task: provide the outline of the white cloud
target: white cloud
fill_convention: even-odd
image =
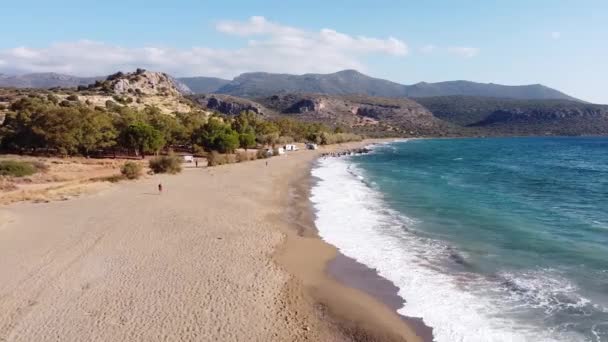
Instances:
[[[196,47],[181,49],[160,46],[124,47],[95,41],[85,40],[52,44],[44,48],[19,47],[11,49],[0,50],[0,60],[5,61],[5,65],[0,66],[0,71],[5,70],[21,72],[55,72],[79,75],[102,75],[121,70],[128,71],[139,67],[167,72],[177,76],[190,75],[203,75],[223,77],[231,77],[241,72],[258,71],[299,73],[316,72],[331,72],[343,69],[355,69],[364,70],[363,56],[374,54],[381,54],[401,57],[408,54],[408,46],[402,41],[391,36],[385,39],[362,36],[353,36],[330,29],[310,31],[283,25],[269,21],[263,17],[252,17],[246,21],[221,21],[216,24],[216,30],[225,34],[249,39],[242,47],[234,49],[220,49],[208,47]]]
[[[554,32],[551,32],[551,38],[555,40],[557,40],[561,38],[561,32],[556,31],[552,31]]]
[[[471,58],[477,56],[479,52],[479,48],[469,47],[448,47],[447,51],[455,55],[466,58]]]

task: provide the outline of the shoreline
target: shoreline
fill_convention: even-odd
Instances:
[[[317,314],[327,319],[328,313],[333,320],[332,324],[351,340],[392,341],[415,341],[428,342],[433,340],[432,329],[424,324],[421,319],[400,315],[397,311],[405,301],[398,294],[398,288],[390,281],[378,275],[376,271],[340,253],[336,247],[324,241],[319,235],[315,223],[315,211],[310,200],[310,192],[314,183],[311,171],[318,159],[328,154],[363,148],[377,143],[397,141],[395,139],[370,140],[328,147],[311,160],[305,169],[300,170],[289,186],[288,211],[285,218],[289,226],[285,232],[286,238],[282,245],[275,250],[274,259],[283,268],[301,280],[304,289],[322,308],[317,310]],[[307,266],[302,265],[301,258],[310,261]]]
[[[377,271],[358,261],[345,255],[338,250],[334,258],[327,263],[327,274],[346,286],[358,289],[366,293],[393,310],[408,324],[423,342],[433,342],[433,328],[426,325],[421,318],[405,316],[397,312],[407,301],[398,294],[399,289],[394,283],[378,274]],[[408,139],[392,139],[388,141],[383,140],[378,142],[372,142],[355,148],[353,152],[361,154],[372,153],[374,145],[385,143],[400,142],[422,138],[412,138]],[[338,154],[323,154],[320,158],[338,158],[346,156],[338,150]],[[309,190],[310,190],[316,181],[313,180]],[[315,167],[312,164],[309,172]],[[311,179],[315,178],[310,174]],[[319,232],[315,226],[315,231]],[[311,206],[311,209],[316,212]],[[308,199],[310,203],[310,196]]]
[[[315,151],[302,151],[267,160],[205,168],[187,168],[179,175],[155,175],[133,182],[120,182],[100,192],[69,200],[44,203],[17,203],[0,207],[0,266],[4,271],[0,279],[0,341],[46,341],[51,335],[67,341],[80,340],[166,340],[363,341],[422,341],[412,322],[405,321],[396,311],[362,289],[342,283],[328,272],[329,264],[338,255],[336,249],[319,238],[314,225],[314,214],[308,196],[311,184],[310,169],[322,152],[366,145],[373,140],[325,147]],[[164,189],[161,195],[156,189],[161,181]]]

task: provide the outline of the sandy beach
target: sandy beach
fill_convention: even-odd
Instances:
[[[134,182],[121,182],[98,193],[71,200],[46,203],[18,203],[0,208],[0,341],[421,341],[420,334],[388,305],[394,298],[383,303],[360,289],[345,286],[327,274],[327,264],[337,256],[337,250],[317,237],[311,208],[306,196],[310,185],[310,166],[321,151],[300,151],[284,156],[263,160],[211,168],[188,168],[176,176],[158,175]],[[160,195],[155,188],[160,181],[165,191]],[[332,148],[351,148],[357,143]]]

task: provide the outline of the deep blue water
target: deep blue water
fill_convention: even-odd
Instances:
[[[473,294],[478,302],[487,300],[487,308],[475,308],[464,299],[459,305],[468,307],[488,322],[488,329],[522,330],[521,340],[608,341],[608,138],[489,138],[485,139],[423,139],[378,146],[371,154],[346,158],[348,170],[372,190],[380,194],[380,199],[388,212],[401,217],[402,240],[416,239],[427,245],[426,250],[417,252],[422,265],[456,283],[462,296]],[[489,340],[502,340],[500,332],[467,338],[464,332],[446,332],[452,339],[475,340],[487,335]],[[438,295],[430,305],[436,305],[438,310],[452,310]],[[412,284],[405,266],[395,283]],[[420,316],[430,321],[441,322],[433,313],[421,312]],[[431,280],[424,280],[417,287],[422,291]],[[410,245],[403,244],[400,248],[414,254]],[[383,234],[396,236],[395,231],[378,230]],[[442,253],[426,254],[434,249]],[[427,291],[438,291],[436,286]],[[504,340],[517,340],[505,336]]]

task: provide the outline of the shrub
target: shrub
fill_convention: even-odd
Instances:
[[[71,94],[73,95],[68,95],[70,96],[66,97],[66,100],[71,101],[78,101],[79,99],[77,95]]]
[[[107,100],[105,103],[105,107],[110,110],[120,110],[121,106],[117,103],[111,100]]]
[[[257,150],[256,157],[258,159],[265,159],[269,157],[266,150],[262,148],[261,148]]]
[[[201,146],[193,143],[192,150],[195,155],[200,155],[204,154],[204,148]]]
[[[225,155],[226,161],[226,163],[230,164],[239,162],[238,161],[238,156],[235,154],[227,154]]]
[[[38,170],[32,163],[12,160],[7,160],[3,161],[0,161],[0,175],[5,176],[22,177],[31,175],[35,174]]]
[[[338,144],[353,141],[361,141],[362,137],[358,135],[350,133],[333,133],[322,132],[320,136],[321,140],[320,143],[323,145],[334,144]]]
[[[2,104],[0,104],[0,111],[5,110],[7,108],[6,105]]]
[[[150,169],[155,173],[163,173],[176,174],[181,172],[181,162],[180,158],[174,155],[167,156],[161,156],[150,159],[149,164]]]
[[[122,175],[110,175],[112,176],[107,176],[90,178],[91,181],[98,181],[115,183],[120,181],[124,179],[125,177]]]
[[[237,162],[242,162],[251,160],[250,159],[250,155],[248,152],[244,151],[239,151],[237,154]]]
[[[208,166],[216,166],[226,164],[227,162],[225,155],[220,154],[216,151],[211,151],[207,156]]]
[[[59,99],[56,95],[52,94],[48,94],[47,97],[48,101],[53,102],[51,103],[55,104],[59,103]]]
[[[137,179],[141,176],[142,172],[142,165],[138,163],[130,161],[127,161],[121,168],[121,174],[125,176],[128,179]]]
[[[277,156],[281,155],[279,153],[279,148],[273,148],[272,151],[273,156]]]
[[[35,167],[38,172],[47,172],[49,169],[48,165],[40,161],[33,161],[31,164]]]
[[[67,100],[64,100],[59,103],[59,105],[62,107],[69,107],[73,106],[73,103]]]

